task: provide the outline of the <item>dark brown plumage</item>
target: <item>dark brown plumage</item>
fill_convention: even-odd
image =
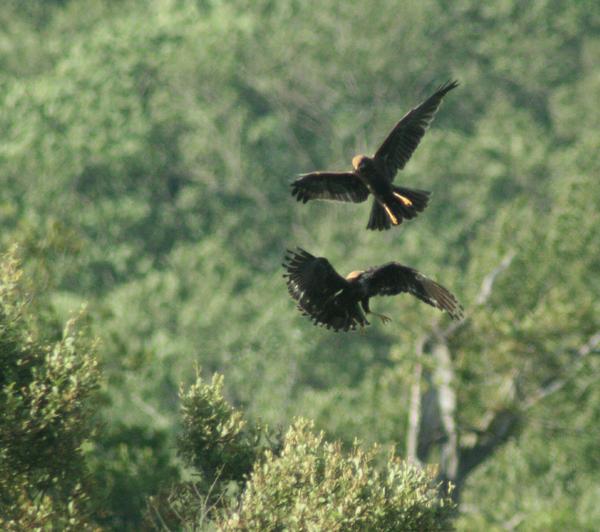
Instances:
[[[391,225],[398,225],[405,219],[411,219],[426,208],[429,198],[430,192],[422,190],[406,188],[392,185],[397,171],[403,169],[415,150],[438,109],[444,96],[458,85],[457,80],[442,85],[432,96],[410,111],[398,122],[372,158],[364,155],[357,155],[352,160],[353,172],[314,172],[300,175],[292,184],[292,195],[304,203],[313,199],[324,199],[359,203],[365,201],[371,193],[374,199],[367,228],[374,230],[389,229]]]
[[[354,329],[358,326],[363,327],[369,324],[365,314],[370,313],[379,317],[384,321],[390,321],[388,317],[372,312],[369,307],[369,298],[379,295],[394,295],[405,292],[409,293],[426,303],[446,312],[454,319],[461,319],[463,315],[462,306],[448,290],[412,268],[393,262],[361,271],[352,272],[345,278],[338,274],[326,258],[314,256],[298,247],[296,252],[288,250],[283,264],[289,293],[298,304],[299,311],[311,318],[314,323],[336,331]]]

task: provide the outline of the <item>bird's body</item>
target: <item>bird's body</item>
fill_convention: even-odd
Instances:
[[[377,295],[394,295],[404,292],[410,293],[424,302],[437,308],[448,312],[453,319],[460,319],[462,315],[462,307],[451,293],[443,287],[412,268],[393,262],[361,271],[353,271],[345,277],[340,276],[324,257],[316,257],[299,248],[298,251],[288,251],[284,265],[289,293],[298,304],[299,309],[316,323],[336,331],[354,329],[358,326],[363,327],[369,324],[366,315],[370,313],[379,317],[384,321],[390,318],[372,312],[369,305],[370,298]]]
[[[392,185],[397,171],[403,169],[419,143],[446,94],[459,84],[451,81],[442,86],[431,97],[409,112],[399,121],[373,156],[357,155],[352,160],[353,172],[314,172],[300,175],[292,184],[292,195],[304,203],[312,199],[324,199],[354,202],[364,202],[372,194],[374,200],[367,228],[375,230],[389,229],[393,225],[399,225],[403,219],[411,219],[426,208],[431,192]]]
[[[403,219],[412,219],[427,206],[430,193],[426,191],[394,186],[391,179],[386,176],[386,169],[380,158],[373,158],[363,155],[354,156],[352,163],[356,174],[366,187],[375,200],[373,203],[368,228],[381,230],[387,229],[392,225],[399,225]]]

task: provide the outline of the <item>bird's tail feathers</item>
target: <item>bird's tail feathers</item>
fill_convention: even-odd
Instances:
[[[418,213],[425,209],[429,200],[430,192],[422,190],[393,186],[392,191],[382,202],[375,200],[372,207],[367,229],[376,230],[384,230],[388,229],[393,225],[400,225],[404,219],[412,219],[416,217]]]
[[[416,216],[418,212],[422,212],[426,207],[431,193],[427,191],[396,186],[393,186],[393,195],[395,199],[395,203],[399,203],[406,210],[410,212],[412,216],[404,216],[407,218],[412,218]]]
[[[391,224],[390,219],[380,202],[374,199],[367,227],[367,229],[380,231],[389,229]]]

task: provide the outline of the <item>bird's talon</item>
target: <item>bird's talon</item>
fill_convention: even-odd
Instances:
[[[389,316],[381,314],[371,312],[371,313],[379,318],[384,325],[391,322],[392,320]]]

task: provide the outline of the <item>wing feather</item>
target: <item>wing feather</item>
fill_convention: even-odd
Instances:
[[[306,202],[313,199],[323,199],[359,203],[366,200],[369,194],[368,189],[355,173],[351,172],[315,172],[301,175],[291,184],[292,190],[292,194],[299,201]]]
[[[285,277],[290,295],[300,304],[304,307],[310,308],[321,305],[339,291],[347,286],[347,282],[336,272],[327,259],[320,257],[316,257],[301,248],[294,251],[288,250],[283,265],[286,270]]]
[[[441,310],[445,310],[454,319],[461,319],[463,315],[463,308],[454,295],[445,288],[414,269],[395,262],[391,262],[384,265],[367,270],[362,276],[362,281],[369,297],[377,295],[394,295],[405,292],[411,294],[426,303]]]
[[[430,97],[405,115],[396,125],[376,152],[374,158],[379,160],[385,169],[389,180],[392,181],[397,171],[403,169],[417,147],[434,117],[445,95],[451,90],[458,86],[458,81],[452,81],[444,84]]]
[[[314,256],[300,248],[295,251],[287,251],[283,265],[289,293],[296,302],[299,310],[316,324],[336,331],[354,329],[359,325],[363,326],[369,324],[360,309],[357,301],[345,301],[339,297],[343,290],[348,287],[348,282],[336,272],[327,259]]]

